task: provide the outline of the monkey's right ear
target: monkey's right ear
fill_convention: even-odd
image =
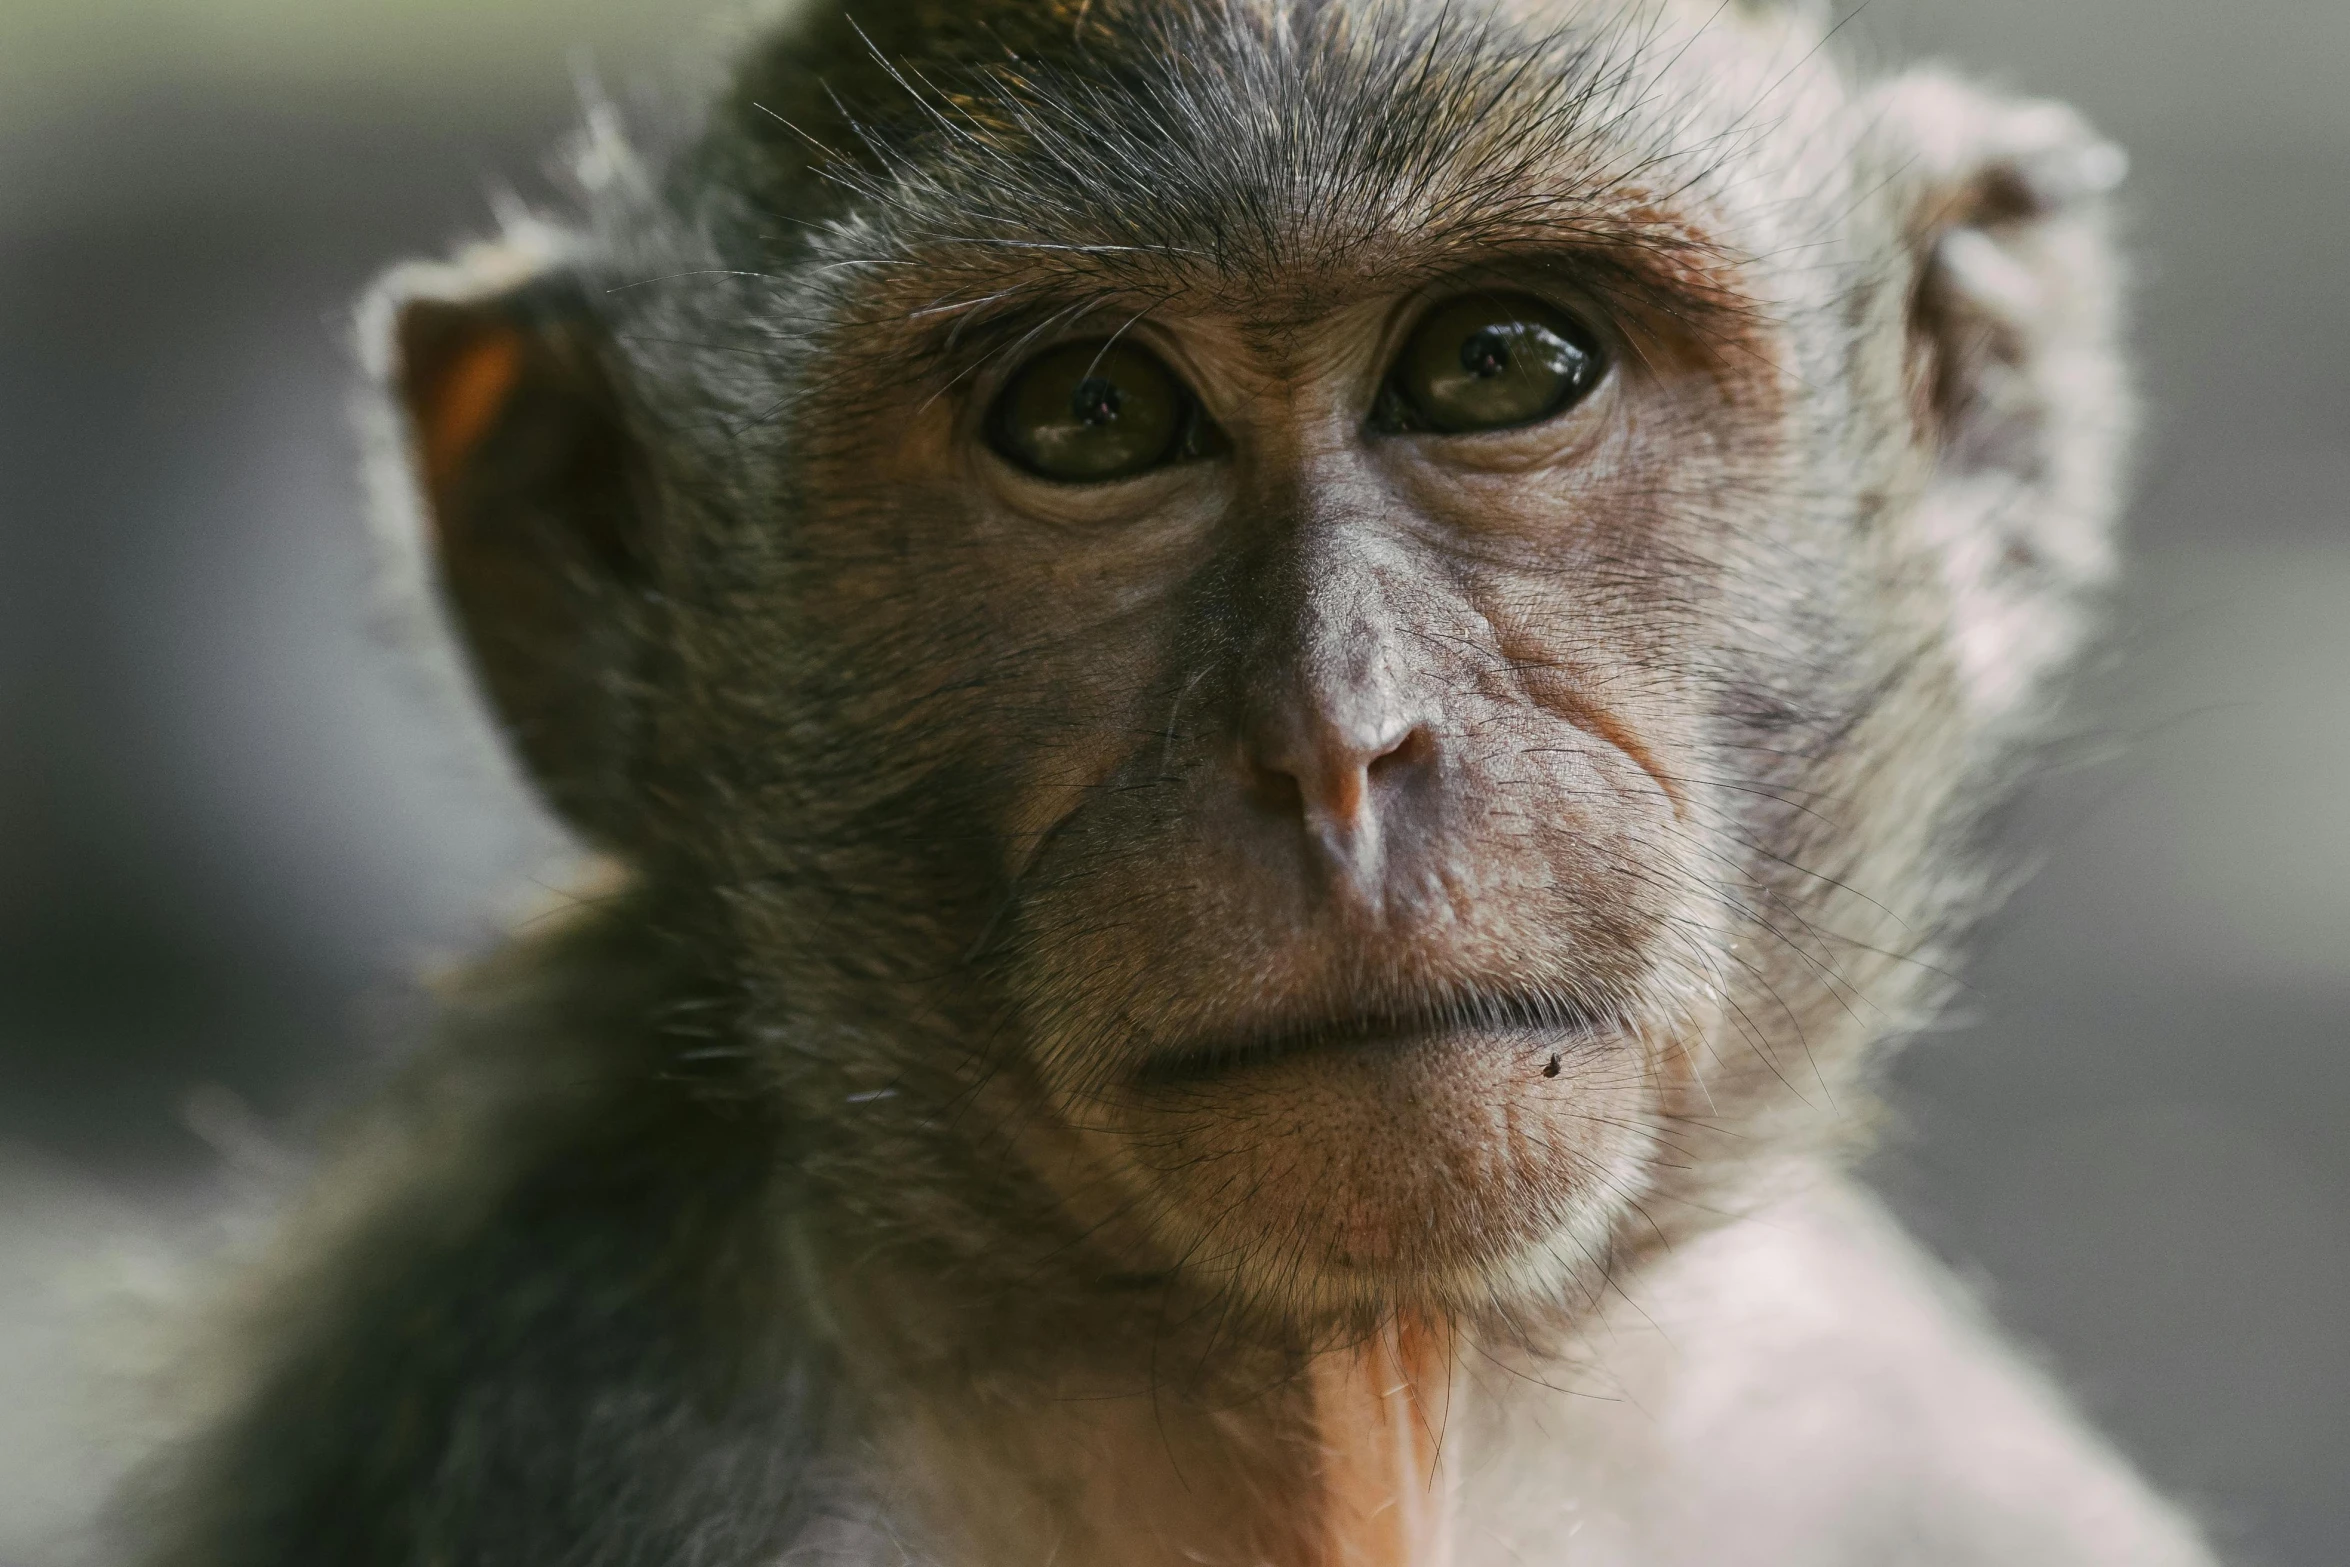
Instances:
[[[578,278],[501,247],[477,251],[454,265],[407,267],[387,281],[378,328],[443,591],[501,725],[554,806],[593,841],[625,849],[640,814],[633,799],[642,621],[649,596],[647,528],[653,498],[643,446],[634,436],[610,347]]]

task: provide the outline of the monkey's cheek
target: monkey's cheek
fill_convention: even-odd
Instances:
[[[1410,1305],[1462,1310],[1568,1287],[1572,1270],[1600,1262],[1610,1230],[1640,1189],[1653,1140],[1655,1089],[1633,1046],[1618,1041],[1475,1038],[1395,1048],[1330,1049],[1231,1071],[1206,1082],[1118,1095],[1106,1125],[1162,1245],[1181,1268],[1309,1318]]]

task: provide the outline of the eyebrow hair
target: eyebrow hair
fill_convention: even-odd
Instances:
[[[1594,238],[1594,224],[1530,225],[1519,243],[1447,244],[1440,234],[1400,240],[1394,261],[1374,267],[1298,268],[1288,276],[1244,279],[1240,285],[1147,256],[1125,255],[1107,266],[1083,246],[1031,252],[1003,246],[968,247],[951,240],[910,270],[926,277],[968,278],[977,286],[961,293],[935,291],[921,303],[886,305],[888,281],[843,312],[842,325],[910,373],[951,386],[1035,345],[1093,336],[1113,338],[1169,306],[1196,299],[1200,308],[1242,314],[1286,286],[1330,295],[1329,309],[1343,298],[1439,291],[1450,280],[1466,291],[1480,286],[1531,288],[1552,277],[1617,318],[1664,319],[1711,338],[1751,314],[1752,304],[1723,282],[1723,255],[1695,232],[1630,240]],[[1016,268],[1006,263],[1011,255],[1058,257],[1064,264]],[[1099,334],[1073,330],[1098,316]]]

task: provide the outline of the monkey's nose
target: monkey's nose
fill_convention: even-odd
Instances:
[[[1251,739],[1247,757],[1254,796],[1263,808],[1295,819],[1330,858],[1344,868],[1362,874],[1374,873],[1388,797],[1433,762],[1437,745],[1425,725],[1400,717],[1352,726],[1326,719],[1261,731]]]

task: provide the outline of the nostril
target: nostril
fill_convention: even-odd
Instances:
[[[1433,738],[1425,727],[1415,726],[1384,752],[1370,759],[1365,768],[1366,776],[1375,782],[1391,775],[1416,770],[1433,758],[1435,747]]]
[[[1304,809],[1303,789],[1299,779],[1289,771],[1258,764],[1251,769],[1252,793],[1260,806],[1279,815],[1291,817],[1302,816]]]

